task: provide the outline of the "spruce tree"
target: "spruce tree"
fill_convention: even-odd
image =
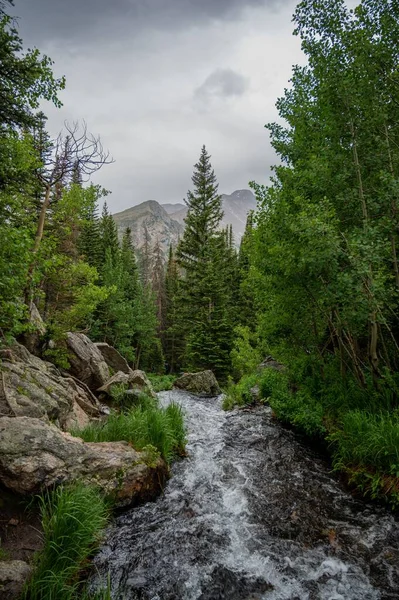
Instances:
[[[185,230],[177,250],[177,255],[180,266],[185,269],[189,270],[196,264],[209,262],[208,243],[215,236],[223,216],[221,198],[218,192],[218,186],[215,175],[210,162],[210,157],[203,145],[198,163],[194,166],[195,170],[192,179],[194,186],[194,192],[189,191],[185,202],[188,208],[188,212],[185,221]]]
[[[104,264],[105,262],[107,250],[109,250],[111,257],[115,264],[119,259],[120,248],[118,240],[118,234],[115,222],[111,214],[109,213],[106,201],[103,206],[102,215],[100,223],[100,227],[102,242],[102,259]]]
[[[239,324],[248,327],[253,331],[257,323],[256,316],[255,287],[250,277],[250,269],[251,251],[253,240],[254,218],[253,211],[250,211],[247,217],[246,225],[244,234],[241,240],[238,256],[238,272],[237,276],[238,292],[238,309],[237,311]]]
[[[131,229],[127,228],[123,234],[121,252],[121,257],[123,273],[124,273],[123,280],[124,293],[127,300],[131,301],[135,301],[139,292],[138,268],[131,234]]]
[[[165,300],[166,304],[165,309],[165,324],[163,336],[163,345],[166,364],[168,372],[173,373],[177,371],[180,365],[179,358],[182,354],[182,339],[180,334],[179,319],[180,313],[178,303],[179,277],[177,263],[172,246],[170,246],[165,278]]]
[[[139,253],[139,257],[140,271],[141,279],[144,287],[147,286],[151,283],[151,279],[152,261],[150,244],[151,242],[151,238],[146,225],[144,222],[143,227],[144,241]]]
[[[225,288],[226,274],[226,236],[218,230],[223,215],[217,181],[204,145],[199,160],[195,167],[192,179],[195,191],[189,191],[186,202],[188,208],[185,231],[177,249],[178,263],[183,272],[179,293],[178,305],[182,315],[181,335],[186,343],[183,358],[184,364],[193,369],[212,369],[218,376],[225,377],[229,368],[229,357],[231,346],[231,324],[229,320],[229,312],[230,290]]]
[[[152,288],[154,292],[156,300],[158,325],[158,331],[161,338],[162,339],[165,326],[165,311],[166,307],[165,290],[165,263],[162,248],[158,238],[153,250],[153,257],[152,264],[153,262],[152,277]]]
[[[78,247],[88,264],[95,267],[100,271],[103,263],[103,251],[102,238],[100,228],[100,222],[97,205],[94,203],[87,208],[84,223],[78,241]]]

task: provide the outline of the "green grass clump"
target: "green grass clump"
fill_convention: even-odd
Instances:
[[[171,390],[177,377],[173,375],[164,375],[148,374],[148,377],[152,385],[155,392],[166,391]]]
[[[36,567],[32,576],[25,589],[23,599],[28,600],[76,600],[81,597],[79,578],[79,572],[87,566],[88,559],[100,542],[102,532],[106,525],[109,517],[109,511],[105,501],[96,489],[81,482],[70,486],[61,486],[51,493],[47,493],[40,497],[41,512],[44,537],[44,546],[36,558]],[[106,599],[105,592],[101,597]],[[87,598],[88,594],[82,594]]]
[[[182,409],[179,405],[171,403],[167,408],[159,408],[154,400],[143,395],[137,405],[122,413],[112,413],[104,423],[92,423],[83,429],[75,429],[71,430],[72,435],[79,437],[88,442],[128,441],[137,450],[142,450],[148,446],[154,446],[168,463],[178,455],[184,454],[185,440],[186,434]]]
[[[366,466],[371,465],[379,471],[399,477],[399,417],[397,412],[373,414],[358,410],[353,410],[343,415],[338,429],[329,435],[329,439],[333,444],[334,467],[340,469],[347,465]]]

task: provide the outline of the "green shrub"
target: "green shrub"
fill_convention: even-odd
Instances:
[[[173,404],[164,409],[154,405],[154,400],[148,396],[140,395],[141,403],[123,413],[112,413],[107,420],[102,423],[93,423],[82,429],[75,429],[71,430],[72,435],[82,438],[85,442],[127,441],[137,450],[141,450],[150,445],[155,447],[163,458],[169,462],[177,455],[184,453],[185,439],[186,434],[182,410],[179,405]]]
[[[257,348],[256,339],[254,335],[247,326],[239,326],[234,329],[235,336],[234,343],[234,347],[231,353],[232,364],[234,376],[238,379],[248,374],[253,373],[261,361],[261,354]]]
[[[40,497],[41,512],[44,537],[44,546],[36,558],[36,567],[31,578],[24,591],[24,599],[29,600],[76,600],[80,597],[78,576],[81,569],[87,566],[87,560],[100,542],[102,532],[107,523],[109,511],[104,500],[97,489],[81,482],[70,486],[61,486],[51,493],[47,493]]]
[[[176,380],[176,376],[172,375],[166,375],[148,374],[149,381],[150,380],[155,392],[171,390]]]
[[[258,377],[258,381],[260,392],[261,397],[263,400],[267,400],[275,394],[277,393],[281,393],[288,390],[288,379],[285,373],[276,370],[272,368],[263,368]]]
[[[231,378],[229,378],[223,401],[223,410],[229,410],[236,406],[242,406],[253,402],[253,397],[251,390],[257,383],[258,379],[258,375],[254,373],[243,376],[236,385]]]
[[[350,465],[361,466],[370,466],[380,472],[393,475],[399,478],[399,418],[398,413],[387,413],[373,414],[358,410],[348,412],[343,416],[338,429],[329,435],[328,439],[333,443],[334,468],[342,469]]]
[[[325,436],[326,430],[323,421],[324,413],[322,405],[316,401],[304,391],[300,391],[293,393],[287,389],[281,389],[275,389],[269,400],[270,404],[277,417],[283,422],[293,425],[299,430],[311,437]]]

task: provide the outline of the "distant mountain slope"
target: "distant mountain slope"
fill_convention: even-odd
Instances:
[[[143,247],[146,230],[148,234],[149,243],[152,248],[159,239],[165,255],[171,243],[175,248],[184,230],[184,219],[187,213],[187,207],[182,203],[160,205],[157,201],[150,200],[113,215],[118,228],[119,237],[122,237],[124,229],[131,227],[134,244],[139,249]],[[222,227],[232,224],[236,244],[238,245],[245,229],[245,225],[248,212],[256,208],[256,199],[250,190],[237,190],[230,195],[222,194],[222,204],[224,215],[222,222]]]
[[[182,209],[185,209],[185,204],[181,203],[172,204],[168,203],[170,204],[161,204],[161,205],[168,214],[170,215],[177,212]]]
[[[222,194],[222,207],[224,212],[224,216],[222,220],[222,228],[232,224],[236,243],[239,244],[241,238],[245,229],[246,219],[249,211],[256,209],[256,199],[252,192],[244,189],[235,191],[230,195]],[[169,212],[171,218],[183,224],[187,213],[187,206],[179,204],[176,212]],[[174,205],[161,205],[169,207]]]
[[[129,227],[132,231],[133,240],[136,248],[140,249],[144,243],[146,229],[149,237],[149,243],[152,248],[158,239],[165,253],[166,253],[170,245],[176,246],[178,241],[184,230],[184,226],[177,221],[171,218],[162,206],[154,200],[150,200],[113,215],[113,217],[117,225],[119,236],[122,237],[124,230]]]

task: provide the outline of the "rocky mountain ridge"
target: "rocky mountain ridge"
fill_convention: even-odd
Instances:
[[[187,206],[182,203],[173,203],[161,204],[154,200],[149,200],[113,215],[118,228],[118,232],[121,238],[126,228],[130,227],[135,247],[141,250],[147,241],[151,249],[158,240],[165,254],[166,254],[171,244],[175,248],[184,231],[184,220],[187,214]],[[224,214],[221,224],[222,229],[232,224],[235,241],[238,246],[245,229],[246,219],[249,211],[256,209],[256,201],[252,191],[243,189],[234,191],[231,195],[222,194],[222,206]]]

